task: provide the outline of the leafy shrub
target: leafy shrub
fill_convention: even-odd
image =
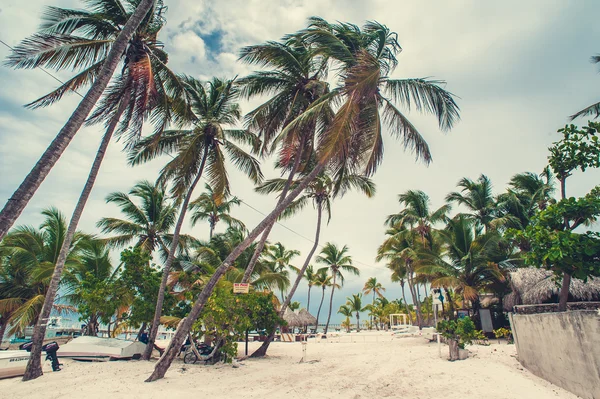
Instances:
[[[474,340],[477,345],[489,346],[489,342],[482,330],[476,330],[474,334],[473,340]]]
[[[504,328],[501,328],[494,330],[494,334],[497,339],[504,338],[508,340],[508,343],[512,343],[513,341],[512,333],[510,329]]]
[[[472,344],[472,342],[476,337],[476,332],[475,325],[471,319],[467,317],[465,317],[458,320],[443,320],[438,323],[437,330],[444,338],[458,341],[458,345],[462,350],[468,344]]]

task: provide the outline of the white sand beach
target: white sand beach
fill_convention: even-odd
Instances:
[[[51,373],[47,363],[45,376],[25,384],[18,378],[0,381],[0,397],[4,399],[17,398],[52,398],[77,397],[93,399],[120,398],[230,398],[389,398],[450,399],[478,398],[495,399],[528,398],[577,398],[576,396],[533,375],[517,362],[514,345],[492,342],[490,346],[468,346],[472,356],[465,361],[451,362],[438,358],[437,343],[428,343],[422,338],[392,339],[390,334],[355,334],[357,342],[350,344],[348,336],[344,336],[337,342],[308,342],[307,347],[307,361],[301,363],[302,343],[273,343],[266,359],[245,359],[238,368],[222,364],[214,366],[186,365],[180,359],[176,360],[164,380],[152,383],[143,383],[155,364],[140,361],[88,363],[65,360],[62,372]],[[447,356],[447,346],[442,345],[442,355]],[[258,343],[250,343],[250,350],[258,347]]]

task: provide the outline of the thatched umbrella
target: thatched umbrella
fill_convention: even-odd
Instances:
[[[283,318],[287,323],[289,328],[290,327],[299,327],[303,326],[302,321],[298,315],[293,311],[288,308],[287,308],[284,314]]]
[[[514,305],[521,305],[540,304],[548,300],[554,295],[559,295],[560,287],[553,278],[553,273],[547,270],[530,267],[528,268],[521,268],[509,273],[509,278],[511,286],[513,292],[505,297],[504,302],[504,306],[505,310],[511,310]],[[591,278],[586,282],[573,278],[570,285],[570,294],[574,300],[581,301],[588,301],[600,299],[600,278]]]
[[[317,319],[305,309],[304,308],[299,311],[299,312],[298,316],[302,322],[302,326],[314,325],[317,323]]]

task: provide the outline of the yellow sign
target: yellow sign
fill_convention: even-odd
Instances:
[[[234,283],[233,292],[234,293],[248,293],[249,291],[250,284],[248,283]]]

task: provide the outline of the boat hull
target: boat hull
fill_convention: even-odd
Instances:
[[[16,377],[21,376],[25,373],[26,366],[28,362],[29,358],[29,353],[25,351],[2,351],[0,354],[0,379]]]

